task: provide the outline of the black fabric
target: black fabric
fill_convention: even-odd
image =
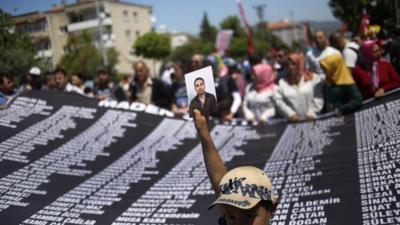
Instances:
[[[218,102],[217,106],[217,110],[213,113],[211,115],[218,118],[222,118],[226,115],[230,113],[230,109],[233,102],[233,98],[232,93],[237,92],[238,92],[238,89],[235,81],[230,75],[226,75],[224,76],[216,79],[216,88],[217,102]]]
[[[133,102],[98,101],[74,94],[48,91],[33,91],[17,97],[8,109],[0,111],[0,224],[120,224],[185,224],[202,225],[223,222],[216,209],[206,210],[215,199],[204,165],[200,142],[192,121],[166,116],[164,109]],[[241,121],[231,124],[222,124],[210,119],[209,126],[216,146],[228,169],[240,166],[252,165],[264,170],[271,179],[280,202],[272,224],[298,225],[313,224],[342,225],[365,224],[399,224],[400,196],[399,176],[400,170],[398,147],[400,143],[400,91],[363,106],[363,110],[343,117],[333,117],[310,122],[256,126],[241,125]]]
[[[189,108],[190,117],[194,117],[193,111],[195,109],[199,110],[202,115],[203,115],[208,119],[210,115],[211,114],[217,111],[217,102],[214,95],[213,95],[209,93],[205,92],[205,100],[203,105],[197,95],[190,101]]]

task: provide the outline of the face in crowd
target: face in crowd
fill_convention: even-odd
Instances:
[[[183,82],[184,82],[184,75],[182,69],[179,65],[175,64],[173,66],[172,64],[173,73],[171,75],[173,81],[178,83]]]
[[[44,80],[45,80],[43,89],[52,89],[56,88],[56,83],[54,74],[51,72],[46,72],[44,75]]]
[[[144,62],[139,62],[134,65],[135,79],[138,82],[142,84],[147,80],[148,76],[148,69]]]
[[[202,68],[203,67],[203,63],[204,59],[202,55],[196,54],[192,56],[191,61],[191,69],[193,70],[197,70]]]
[[[329,44],[329,43],[328,39],[326,35],[323,31],[319,31],[317,32],[316,33],[316,44],[318,49],[320,50],[324,50]]]
[[[205,91],[205,87],[204,80],[202,79],[197,78],[194,83],[194,85],[197,95],[204,95]]]
[[[75,74],[71,76],[71,81],[72,85],[74,85],[78,87],[80,87],[83,83],[82,79],[78,76],[80,75]]]
[[[54,75],[55,77],[56,87],[61,90],[64,90],[68,82],[68,79],[65,73],[61,71],[57,71],[57,73],[56,71]]]
[[[14,86],[14,82],[12,78],[13,77],[7,76],[4,76],[0,77],[0,91],[7,95],[13,93]]]
[[[298,75],[298,70],[299,70],[298,66],[293,60],[289,58],[287,62],[289,75],[294,76]]]
[[[372,56],[373,60],[379,60],[381,58],[382,50],[378,44],[374,44],[372,48]]]
[[[100,71],[97,76],[97,81],[99,86],[102,87],[106,87],[110,81],[110,76],[108,72],[104,71]]]

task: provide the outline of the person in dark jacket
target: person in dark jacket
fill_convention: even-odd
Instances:
[[[215,96],[205,91],[205,83],[203,78],[201,77],[197,77],[194,82],[194,87],[196,91],[197,95],[190,101],[189,109],[189,113],[192,118],[194,115],[194,109],[195,109],[199,110],[204,117],[208,120],[210,113],[213,113],[217,111],[217,102]]]
[[[134,64],[134,69],[135,73],[133,82],[130,84],[128,96],[123,97],[126,99],[122,99],[119,97],[116,98],[119,100],[127,100],[140,102],[146,104],[152,104],[157,106],[163,108],[170,110],[171,109],[172,101],[169,92],[167,88],[160,80],[150,77],[149,70],[145,62],[143,61],[139,61]]]

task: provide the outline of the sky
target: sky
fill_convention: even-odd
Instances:
[[[136,3],[151,6],[153,7],[153,15],[156,19],[155,27],[165,26],[169,31],[180,32],[186,32],[194,34],[198,34],[200,25],[204,12],[207,12],[209,20],[212,25],[218,26],[223,19],[230,15],[238,15],[238,10],[236,0],[123,0],[121,1]],[[254,6],[261,5],[266,5],[264,12],[266,20],[270,22],[278,21],[282,19],[292,19],[295,21],[333,21],[337,20],[333,16],[328,5],[328,0],[242,0],[245,10],[246,15],[250,24],[255,24],[258,20]],[[50,9],[53,4],[60,4],[60,0],[0,0],[0,8],[8,13],[15,14],[15,8],[17,9],[16,14],[21,14],[36,11],[46,11]],[[73,3],[77,0],[67,0],[66,3]]]

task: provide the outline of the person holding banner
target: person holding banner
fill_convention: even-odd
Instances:
[[[361,94],[357,87],[349,69],[348,68],[342,56],[338,54],[333,54],[322,59],[320,64],[326,75],[326,84],[324,88],[324,92],[326,111],[331,112],[338,116],[350,113],[355,111],[361,108],[363,99]]]
[[[220,225],[233,225],[237,224],[244,225],[264,225],[269,223],[275,212],[278,204],[278,200],[273,193],[273,188],[270,180],[264,171],[252,166],[244,166],[235,168],[229,171],[227,171],[213,141],[209,131],[207,119],[195,108],[194,115],[195,125],[201,140],[203,154],[206,170],[217,198],[209,207],[219,206],[221,216],[218,221]]]

